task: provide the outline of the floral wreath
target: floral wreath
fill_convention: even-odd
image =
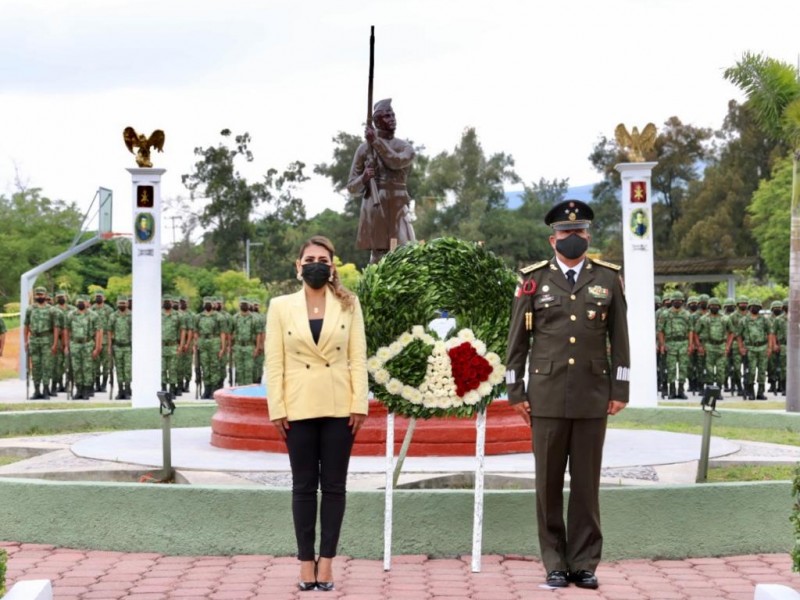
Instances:
[[[509,325],[511,302],[516,284],[516,276],[497,256],[477,244],[450,238],[441,238],[428,243],[416,243],[404,246],[388,254],[377,264],[367,268],[359,284],[358,293],[364,315],[369,357],[367,363],[372,392],[391,412],[408,417],[424,418],[450,416],[467,417],[483,410],[502,390],[506,370],[498,354],[504,350]],[[425,329],[443,310],[455,317],[457,334],[442,341]]]

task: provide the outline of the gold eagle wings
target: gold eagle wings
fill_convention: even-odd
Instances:
[[[655,144],[657,133],[656,126],[652,123],[648,123],[640,134],[637,127],[633,127],[630,134],[624,125],[620,123],[615,130],[615,138],[620,147],[626,150],[628,158],[631,162],[642,162],[646,161],[645,154],[653,150]]]
[[[150,159],[150,148],[154,148],[159,152],[163,152],[163,148],[165,140],[165,134],[163,130],[157,129],[148,137],[143,134],[137,134],[135,130],[131,126],[124,128],[123,135],[123,139],[128,150],[133,154],[134,148],[138,148],[136,155],[136,162],[139,167],[146,168],[151,168],[153,165]]]

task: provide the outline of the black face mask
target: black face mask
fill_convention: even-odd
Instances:
[[[96,298],[95,303],[95,304],[99,306],[103,304],[104,300],[101,298]]]
[[[78,302],[77,305],[78,310],[83,310],[87,307],[86,306],[85,302]]]
[[[755,315],[759,314],[760,310],[760,308],[756,306],[752,306],[754,307],[750,307],[750,313]]]
[[[244,312],[248,312],[249,310],[249,306],[246,304],[240,304],[240,310]]]
[[[132,303],[133,302],[129,301],[127,307],[128,305],[128,309],[132,310]]]
[[[162,306],[163,306],[164,309],[169,310],[172,308],[172,303],[170,302],[164,302]]]
[[[782,309],[774,309],[773,311],[772,309],[772,314],[777,317],[781,315],[783,313]]]
[[[585,254],[588,248],[589,241],[576,234],[572,234],[565,238],[557,240],[555,246],[556,251],[567,259],[573,260],[579,258]]]
[[[302,277],[306,284],[313,289],[319,289],[323,287],[330,277],[331,273],[331,268],[328,264],[320,262],[314,262],[312,263],[307,263],[302,266]]]
[[[740,311],[745,312],[747,308],[747,306],[745,305],[737,305]]]
[[[117,306],[119,312],[125,312],[127,309],[127,305],[121,304]]]
[[[720,309],[720,307],[716,306],[711,306],[710,309],[709,309],[712,314],[718,314]]]
[[[40,304],[44,303],[46,299],[43,297],[36,297],[35,300],[35,302]]]
[[[204,310],[207,311],[211,311],[212,309],[212,304],[210,303],[205,303],[204,306]]]
[[[698,307],[697,304],[696,304],[693,303],[688,305],[688,310],[692,312],[694,312],[696,311]]]
[[[708,308],[708,304],[704,302],[702,302],[699,304],[699,308],[702,310],[706,310]]]
[[[725,313],[727,314],[731,314],[735,311],[735,307],[733,306],[729,306],[725,307]]]
[[[677,301],[673,301],[672,306],[672,308],[677,309],[678,309],[682,308],[683,304],[683,302]]]
[[[61,297],[59,299],[58,297],[57,303],[60,305],[64,305],[66,302],[65,298]]]

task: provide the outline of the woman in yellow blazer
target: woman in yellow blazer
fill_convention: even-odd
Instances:
[[[354,436],[365,420],[368,409],[368,384],[363,316],[357,297],[341,285],[333,262],[334,248],[329,239],[315,235],[302,245],[296,265],[298,279],[305,283],[299,292],[274,298],[270,301],[267,315],[266,352],[267,386],[269,417],[287,443],[292,473],[292,510],[301,566],[298,587],[302,590],[333,590],[332,560],[335,555],[345,507],[347,470]],[[321,529],[319,559],[315,561],[315,527],[317,519],[317,488],[322,490],[320,513]]]

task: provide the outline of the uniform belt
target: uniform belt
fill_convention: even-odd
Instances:
[[[131,342],[120,342],[114,341],[114,344],[113,342],[114,347],[129,347],[131,346]]]
[[[36,333],[31,331],[30,334],[31,337],[39,337],[52,336],[53,332],[51,330],[44,332],[40,333]]]
[[[253,346],[254,344],[254,342],[245,342],[241,343],[235,343],[234,346],[237,347],[244,347]]]
[[[80,343],[85,343],[89,340],[86,338],[71,338],[70,340],[71,342]]]
[[[162,346],[173,346],[178,345],[178,342],[162,341]]]
[[[212,339],[219,338],[219,334],[201,334],[199,335],[200,339]]]

